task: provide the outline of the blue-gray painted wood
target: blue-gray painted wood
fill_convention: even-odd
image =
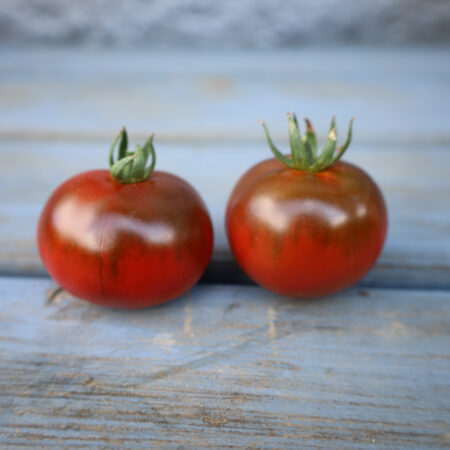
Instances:
[[[139,52],[126,55],[126,65],[118,53],[4,50],[0,50],[0,273],[16,276],[0,280],[0,447],[158,447],[304,447],[449,448],[449,394],[450,214],[448,210],[450,153],[449,50],[326,50],[260,54],[154,54]],[[233,263],[223,229],[223,210],[230,189],[246,167],[270,155],[255,118],[265,117],[281,147],[286,145],[285,111],[293,109],[310,114],[322,136],[331,113],[337,113],[342,137],[346,118],[357,115],[356,138],[347,158],[368,170],[386,194],[390,216],[390,232],[384,253],[361,285],[382,287],[351,290],[319,301],[298,301],[282,298],[255,287],[201,285],[176,302],[143,312],[121,312],[98,308],[58,292],[47,302],[50,279],[19,278],[21,274],[43,274],[34,240],[37,216],[50,191],[71,174],[105,165],[110,139],[122,124],[127,124],[132,138],[143,139],[149,131],[157,131],[158,168],[184,176],[202,193],[211,212],[216,232],[216,245],[208,281],[246,281]]]
[[[298,301],[279,297],[256,287],[200,286],[178,300],[156,308],[138,312],[113,311],[88,304],[61,293],[48,302],[45,293],[53,287],[50,280],[0,278],[1,311],[0,320],[0,446],[75,447],[182,447],[335,448],[448,448],[450,420],[449,336],[450,298],[448,291],[410,291],[379,289],[352,289],[336,296],[314,301]]]
[[[275,136],[286,136],[286,112],[296,110],[300,117],[308,116],[324,138],[332,114],[337,114],[337,123],[342,135],[350,117],[356,116],[355,137],[388,145],[399,140],[410,143],[450,142],[448,124],[450,113],[450,48],[404,49],[310,49],[280,52],[159,52],[140,51],[48,50],[29,51],[3,48],[0,52],[0,136],[73,135],[110,137],[125,123],[133,133],[147,134],[152,131],[172,139],[207,139],[213,145],[222,140],[260,139],[261,131],[257,118],[265,119]]]
[[[111,52],[64,50],[27,50],[2,48],[0,52],[0,156],[3,168],[0,195],[0,274],[43,274],[34,240],[37,217],[47,196],[56,185],[77,171],[103,166],[111,138],[125,122],[133,138],[143,139],[150,131],[157,131],[158,168],[172,171],[188,179],[205,197],[212,215],[216,232],[215,254],[208,276],[211,281],[237,281],[245,279],[232,262],[223,228],[223,213],[227,197],[235,181],[250,165],[269,155],[257,118],[265,118],[281,147],[287,148],[285,111],[295,109],[300,115],[309,114],[322,138],[332,112],[336,113],[341,137],[350,116],[357,116],[354,143],[347,157],[363,166],[379,183],[387,198],[390,216],[390,230],[386,247],[375,269],[363,281],[364,285],[449,288],[450,284],[450,217],[446,206],[450,192],[450,182],[448,177],[450,134],[448,127],[449,111],[450,49],[320,49],[265,53]]]
[[[419,287],[450,288],[450,211],[445,206],[450,196],[450,178],[447,171],[450,166],[450,153],[445,146],[410,148],[403,146],[380,147],[373,145],[360,145],[356,136],[353,147],[349,149],[347,159],[359,165],[371,174],[381,187],[387,200],[390,220],[389,233],[385,249],[377,265],[362,282],[365,286]],[[83,170],[106,167],[109,141],[94,142],[50,141],[31,142],[22,140],[10,142],[0,147],[0,160],[8,169],[2,173],[3,188],[0,192],[0,273],[14,275],[44,273],[36,248],[35,233],[38,216],[45,201],[55,187],[68,177]],[[229,193],[240,175],[254,163],[271,155],[262,137],[259,143],[202,145],[155,141],[157,152],[157,169],[172,171],[190,181],[204,197],[212,215],[215,231],[215,251],[207,280],[219,282],[248,282],[234,263],[227,244],[223,222],[225,207]]]

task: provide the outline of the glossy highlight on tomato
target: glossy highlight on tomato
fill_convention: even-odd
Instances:
[[[335,152],[329,152],[329,158],[321,170],[313,171],[308,169],[318,166],[310,143],[311,154],[297,154],[295,159],[300,168],[293,167],[294,157],[288,159],[291,168],[277,158],[271,158],[250,168],[237,183],[229,199],[226,214],[226,229],[231,249],[239,265],[254,281],[270,290],[283,295],[297,297],[318,297],[334,293],[351,286],[367,273],[379,256],[385,240],[387,229],[387,213],[383,196],[375,183],[363,170],[352,164],[339,161]],[[308,121],[307,130],[311,132],[312,128]],[[332,140],[336,141],[334,133],[330,132]],[[309,142],[304,137],[302,143]],[[351,125],[348,133],[351,138]]]
[[[133,170],[117,171],[116,176],[125,173],[125,182],[119,182],[106,170],[92,170],[75,176],[64,183],[55,190],[44,207],[38,226],[38,246],[43,263],[50,274],[64,289],[76,296],[103,306],[132,309],[156,305],[177,298],[191,288],[203,274],[211,258],[213,243],[213,231],[210,217],[203,201],[197,192],[184,180],[169,173],[152,170],[149,178],[138,182],[129,181]],[[133,154],[122,152],[122,156],[128,157]],[[142,174],[142,166],[137,174]]]

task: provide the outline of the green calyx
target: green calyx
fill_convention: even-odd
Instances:
[[[291,157],[286,156],[275,147],[264,122],[261,122],[265,132],[268,143],[273,154],[278,160],[290,168],[307,172],[317,172],[322,171],[330,167],[340,159],[350,144],[352,136],[352,131],[353,117],[350,121],[348,129],[347,138],[343,145],[337,148],[337,134],[334,115],[331,122],[330,129],[327,140],[320,154],[317,153],[317,142],[314,130],[309,120],[305,118],[306,132],[304,136],[301,136],[297,119],[295,113],[289,114],[287,114],[289,125],[289,140],[291,151]]]
[[[109,161],[110,171],[111,175],[115,181],[125,184],[138,183],[147,180],[154,169],[156,161],[156,156],[153,144],[153,133],[149,138],[142,148],[138,143],[135,151],[128,151],[128,135],[124,126],[113,142],[110,150]],[[118,156],[117,161],[114,161],[114,154],[118,143]],[[149,167],[147,167],[148,158],[151,154],[151,162]]]

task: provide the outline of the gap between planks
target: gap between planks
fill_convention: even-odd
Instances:
[[[108,130],[91,132],[87,131],[49,130],[38,129],[34,130],[28,129],[0,129],[0,142],[38,142],[51,143],[55,142],[70,143],[103,143],[107,145],[112,141],[118,130]],[[223,133],[219,131],[203,131],[186,133],[168,132],[156,132],[155,136],[160,142],[174,144],[218,144],[257,144],[266,145],[265,138],[261,130],[248,133]],[[425,134],[404,134],[400,133],[386,137],[379,134],[370,135],[366,134],[358,138],[358,144],[364,146],[388,146],[413,148],[418,148],[434,146],[450,146],[450,134],[443,133]],[[148,138],[149,133],[141,130],[130,130],[133,140],[140,141]],[[280,142],[286,145],[288,141],[287,133],[281,133],[275,130],[271,135],[274,141]],[[255,121],[255,129],[258,130],[258,125]]]

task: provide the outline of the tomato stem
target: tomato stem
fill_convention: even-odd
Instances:
[[[339,160],[349,146],[352,138],[352,127],[354,118],[350,119],[346,140],[343,145],[336,150],[337,138],[337,133],[334,115],[331,121],[330,129],[327,140],[322,150],[318,156],[317,151],[317,141],[315,132],[309,120],[305,118],[306,130],[306,134],[302,137],[300,131],[296,115],[288,113],[289,133],[289,140],[291,152],[291,157],[286,156],[276,148],[271,138],[265,123],[261,121],[270,148],[275,157],[281,162],[287,166],[294,169],[309,172],[318,172],[327,169]]]
[[[151,135],[142,147],[138,144],[134,152],[128,150],[128,135],[124,126],[120,132],[114,140],[111,146],[109,158],[110,173],[114,180],[120,183],[128,184],[141,182],[147,180],[153,171],[156,163],[156,155],[153,143],[154,134]],[[114,156],[115,148],[119,142],[118,157],[117,161],[114,161]],[[149,167],[146,167],[150,154],[151,156],[151,162]]]

